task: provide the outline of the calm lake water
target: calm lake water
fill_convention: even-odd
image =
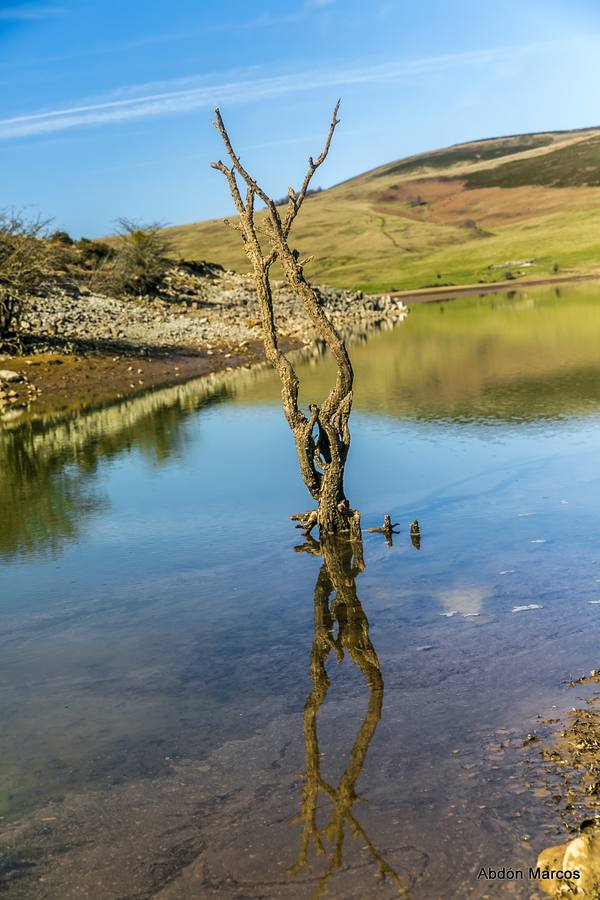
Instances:
[[[587,286],[500,294],[414,308],[405,323],[352,347],[357,384],[346,492],[368,528],[389,512],[401,528],[390,549],[381,535],[364,534],[364,572],[341,553],[328,560],[293,549],[302,542],[288,517],[309,507],[279,402],[279,384],[269,372],[240,373],[168,389],[66,419],[0,430],[0,890],[14,898],[345,898],[541,897],[535,883],[478,881],[480,867],[529,867],[542,849],[565,839],[551,798],[529,778],[522,742],[548,716],[558,717],[576,701],[564,682],[600,665],[600,621],[600,289]],[[325,358],[300,366],[305,402],[321,399],[333,374]],[[421,548],[410,541],[409,524],[420,520]]]

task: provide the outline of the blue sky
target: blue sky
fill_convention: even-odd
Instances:
[[[175,224],[227,214],[232,207],[222,177],[210,169],[210,161],[222,154],[217,135],[210,123],[213,106],[219,105],[245,163],[276,197],[286,193],[288,184],[301,181],[307,155],[319,149],[335,99],[342,97],[341,122],[329,159],[317,178],[323,187],[402,156],[466,140],[504,134],[599,125],[600,5],[596,0],[348,0],[287,0],[260,2],[233,0],[148,0],[141,2],[50,0],[46,3],[0,0],[0,207],[15,207],[53,219],[73,234],[94,236],[111,232],[117,216]]]

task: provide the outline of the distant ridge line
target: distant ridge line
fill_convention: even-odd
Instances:
[[[374,172],[399,162],[407,163],[425,156],[429,156],[472,145],[519,138],[531,138],[552,135],[580,134],[588,132],[600,131],[600,125],[568,129],[559,129],[507,134],[462,141],[442,147],[423,150],[405,157],[401,157],[396,160],[386,161],[364,171],[335,183],[322,191],[325,192],[337,187],[369,175]]]

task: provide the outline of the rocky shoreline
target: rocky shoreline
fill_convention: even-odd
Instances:
[[[264,362],[258,304],[251,277],[206,264],[179,264],[168,272],[160,296],[123,299],[97,294],[76,279],[58,278],[49,281],[45,296],[33,299],[24,321],[25,356],[0,356],[0,369],[15,375],[14,381],[0,377],[0,422],[16,422],[28,416],[87,406],[218,371]],[[326,314],[345,335],[359,335],[382,326],[401,322],[409,312],[401,299],[388,296],[368,296],[356,291],[340,291],[321,286],[317,289]],[[317,338],[298,299],[281,283],[274,283],[274,302],[283,350],[310,347]]]

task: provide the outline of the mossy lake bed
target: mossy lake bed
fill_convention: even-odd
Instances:
[[[599,666],[600,560],[597,524],[600,436],[600,289],[593,284],[525,289],[414,307],[405,322],[352,346],[357,385],[347,490],[366,527],[379,525],[385,511],[401,524],[391,549],[380,534],[364,534],[365,569],[337,583],[333,564],[293,549],[301,542],[288,517],[307,506],[279,402],[279,382],[266,370],[226,373],[65,414],[15,423],[0,431],[0,560],[1,731],[0,736],[0,884],[10,898],[365,897],[543,897],[537,881],[478,880],[480,868],[528,870],[544,850],[573,838],[579,823],[595,814],[596,795],[559,786],[551,755],[568,737],[574,731],[568,710],[587,704],[596,686],[570,683]],[[300,366],[305,403],[322,394],[334,371],[327,357]],[[409,523],[421,522],[420,547],[410,541]]]

